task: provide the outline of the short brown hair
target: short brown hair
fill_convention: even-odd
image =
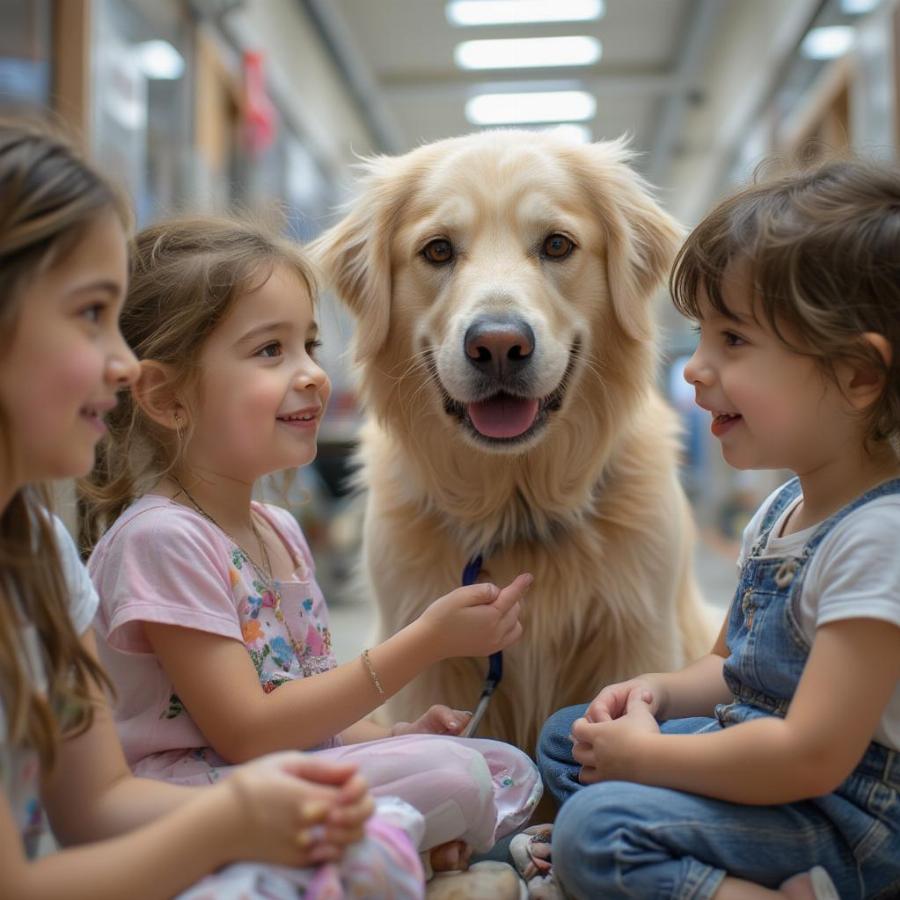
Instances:
[[[733,264],[746,265],[752,284],[755,311],[792,350],[813,357],[824,373],[833,380],[838,361],[874,366],[886,377],[882,395],[868,414],[867,438],[873,440],[896,439],[900,418],[900,169],[895,165],[851,159],[830,161],[812,170],[754,183],[718,204],[691,233],[676,257],[669,287],[676,307],[687,317],[698,319],[702,293],[717,312],[733,318],[723,294],[722,283],[726,269]],[[892,353],[889,365],[861,335],[866,332],[875,332],[888,339]]]

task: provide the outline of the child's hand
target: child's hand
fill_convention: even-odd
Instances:
[[[482,583],[459,588],[433,602],[420,616],[419,623],[427,629],[428,639],[438,659],[471,656],[488,656],[509,646],[522,635],[522,627],[519,621],[520,603],[534,579],[530,574],[520,574],[512,583],[501,589],[491,583]]]
[[[629,696],[636,688],[641,690],[641,698],[649,707],[650,712],[655,716],[661,707],[663,698],[663,689],[652,675],[643,675],[604,687],[591,703],[584,715],[588,722],[599,723],[615,720],[625,714]]]
[[[461,734],[471,717],[472,713],[468,711],[453,710],[443,705],[434,705],[415,721],[411,723],[405,722],[396,723],[391,729],[391,735],[396,736],[410,734],[424,734],[457,735]]]
[[[363,838],[365,822],[371,817],[374,810],[374,802],[365,779],[360,774],[355,774],[340,787],[337,804],[329,811],[326,819],[323,840],[326,845],[332,845],[340,850]],[[329,762],[329,766],[337,765]]]
[[[585,718],[576,720],[572,727],[573,757],[582,767],[578,777],[581,784],[587,784],[610,780],[631,780],[636,745],[649,734],[659,734],[659,726],[650,705],[643,697],[645,690],[642,686],[635,686],[627,696],[625,703],[625,711],[616,718],[600,722],[592,722]]]
[[[364,823],[374,811],[374,803],[364,782],[352,764],[331,762],[298,752],[284,752],[267,756],[239,768],[220,787],[227,793],[237,814],[236,844],[232,858],[271,862],[295,866],[307,866],[339,859],[348,844],[361,839]]]

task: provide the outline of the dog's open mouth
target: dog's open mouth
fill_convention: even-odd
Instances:
[[[433,378],[441,393],[445,412],[459,420],[479,442],[491,445],[511,445],[524,442],[533,436],[546,425],[552,413],[561,408],[580,350],[580,341],[576,338],[571,347],[567,367],[557,387],[549,394],[542,398],[523,396],[502,390],[476,401],[463,402],[455,399],[448,394],[439,377],[432,355],[428,354],[429,367]]]
[[[531,398],[523,398],[500,392],[490,398],[467,404],[466,412],[473,427],[483,436],[501,440],[517,438],[529,431],[536,421],[540,408],[539,400]]]

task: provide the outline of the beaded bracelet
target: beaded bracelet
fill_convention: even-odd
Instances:
[[[368,649],[364,649],[362,653],[362,659],[374,686],[380,696],[386,695],[376,672],[371,662]]]

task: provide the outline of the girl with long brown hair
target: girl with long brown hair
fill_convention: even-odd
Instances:
[[[137,362],[119,332],[118,318],[127,284],[127,208],[115,191],[60,138],[39,125],[0,121],[0,549],[0,895],[6,898],[169,898],[225,864],[248,859],[294,867],[264,870],[267,877],[293,882],[297,896],[336,896],[333,883],[351,868],[377,887],[375,897],[421,897],[421,869],[405,834],[371,816],[374,803],[354,767],[291,752],[269,757],[238,771],[225,783],[198,791],[131,777],[102,691],[110,685],[96,660],[90,626],[98,600],[72,542],[36,485],[46,480],[84,475],[93,466],[95,446],[106,430],[104,420],[137,376]],[[207,897],[262,896],[254,887],[259,869],[241,865],[212,876],[196,889]],[[41,857],[44,809],[64,851]],[[406,808],[407,822],[418,815]]]

